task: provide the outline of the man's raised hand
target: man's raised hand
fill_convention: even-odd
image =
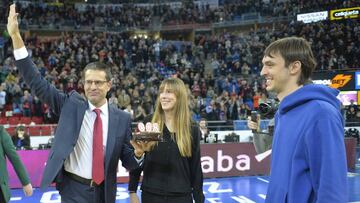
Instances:
[[[19,14],[17,13],[16,12],[16,8],[15,4],[12,4],[10,7],[10,9],[8,19],[7,28],[8,32],[11,37],[18,35],[20,35],[19,26],[17,18]]]

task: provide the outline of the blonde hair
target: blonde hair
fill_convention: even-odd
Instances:
[[[159,95],[164,91],[165,87],[173,91],[176,96],[176,102],[173,111],[175,116],[173,125],[174,125],[177,146],[178,146],[181,156],[186,157],[191,157],[192,155],[191,148],[192,142],[190,130],[191,126],[191,117],[189,107],[189,100],[187,90],[185,85],[183,81],[177,78],[168,78],[163,81],[160,86],[159,90],[159,94],[156,103],[155,111],[152,120],[153,123],[159,123],[160,131],[163,132],[163,127],[165,122],[165,118],[164,111],[161,105]]]

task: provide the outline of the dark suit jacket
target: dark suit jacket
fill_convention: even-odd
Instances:
[[[30,183],[30,181],[27,173],[24,166],[23,165],[16,152],[15,147],[13,144],[9,135],[6,131],[3,126],[0,126],[0,185],[4,198],[7,203],[10,199],[10,194],[11,196],[10,190],[8,184],[8,175],[6,163],[6,156],[12,164],[22,184],[22,185],[26,185]]]
[[[54,181],[58,183],[62,182],[63,170],[62,170],[64,161],[74,149],[78,139],[85,112],[88,108],[88,101],[75,91],[65,94],[58,90],[42,77],[33,62],[28,57],[24,59],[16,61],[16,65],[19,69],[19,71],[25,82],[41,101],[48,104],[54,112],[59,116],[59,120],[55,135],[55,139],[48,158],[47,164],[45,168],[41,184],[41,188],[47,187]],[[138,167],[138,163],[135,159],[133,149],[129,142],[131,138],[131,120],[130,115],[120,110],[109,105],[109,122],[108,135],[105,156],[105,202],[115,202],[116,192],[116,177],[118,162],[120,158],[123,166],[129,170]]]

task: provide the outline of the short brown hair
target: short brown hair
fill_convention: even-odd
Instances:
[[[95,70],[104,71],[106,75],[106,77],[105,75],[107,81],[110,81],[112,77],[111,70],[110,72],[110,67],[104,63],[100,62],[92,62],[88,64],[87,64],[84,69],[82,73],[82,79],[85,80],[85,74],[87,70]]]
[[[316,61],[312,52],[310,44],[304,38],[296,37],[286,37],[273,42],[266,48],[264,52],[264,56],[268,56],[273,58],[273,54],[280,54],[284,58],[285,62],[285,66],[288,67],[292,62],[297,61],[301,61],[301,75],[298,81],[297,80],[298,85],[302,85],[310,82],[310,77],[316,66]]]

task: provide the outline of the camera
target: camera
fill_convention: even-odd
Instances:
[[[218,134],[215,134],[211,133],[205,137],[205,143],[217,143],[218,141]]]
[[[265,103],[260,103],[259,105],[259,109],[258,111],[260,115],[264,118],[269,118],[267,119],[273,118],[277,110],[279,105],[279,101],[274,99],[270,99]]]

